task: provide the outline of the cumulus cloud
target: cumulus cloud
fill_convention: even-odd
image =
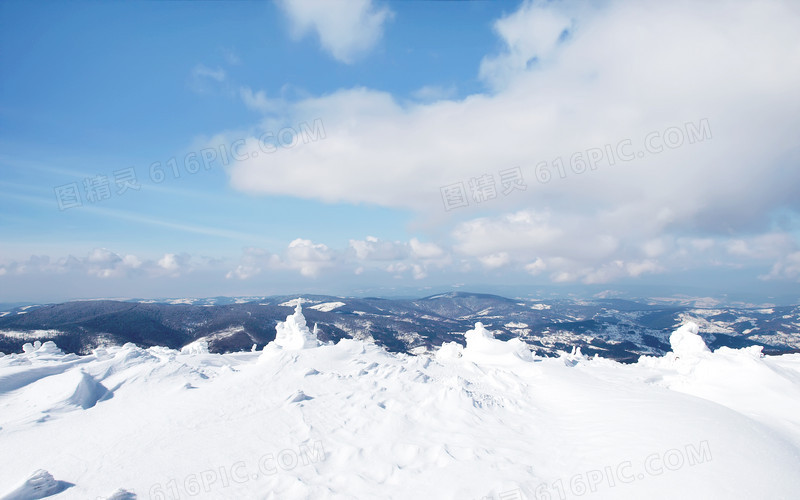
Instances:
[[[484,58],[481,64],[480,71],[481,76],[495,86],[502,87],[515,75],[529,69],[532,63],[541,64],[547,63],[559,43],[564,41],[573,21],[566,13],[562,12],[553,4],[540,4],[529,1],[523,3],[519,10],[495,22],[494,29],[506,46],[503,53]],[[564,8],[563,4],[558,7]]]
[[[121,254],[105,248],[94,248],[85,257],[70,256],[55,258],[45,255],[34,255],[21,262],[11,262],[2,267],[0,274],[16,275],[53,274],[77,273],[101,279],[122,279],[134,276],[154,277],[169,276],[178,276],[193,269],[197,263],[193,263],[191,255],[184,253],[180,254],[168,253],[157,259],[143,259],[133,254]]]
[[[280,267],[280,258],[265,249],[249,247],[244,249],[243,254],[237,267],[226,274],[226,278],[230,279],[234,278],[242,280],[246,280],[261,274],[264,269],[274,269]]]
[[[349,244],[358,259],[367,260],[397,260],[406,258],[409,254],[409,249],[408,245],[400,242],[382,241],[375,237],[371,236],[367,236],[364,240],[350,240]]]
[[[378,7],[370,0],[352,0],[345,2],[331,2],[327,0],[279,0],[278,4],[290,20],[292,35],[296,38],[301,38],[313,31],[317,34],[321,47],[339,61],[346,63],[351,63],[375,46],[382,36],[384,25],[393,15],[388,7]]]
[[[269,157],[252,155],[232,166],[229,177],[233,188],[253,193],[288,195],[331,202],[362,203],[408,209],[423,215],[431,226],[452,227],[453,248],[466,257],[495,269],[537,263],[528,270],[560,280],[594,280],[619,275],[637,276],[663,270],[673,259],[708,253],[724,258],[716,244],[730,244],[731,235],[769,233],[776,210],[800,211],[795,186],[800,185],[800,170],[789,167],[800,160],[793,131],[800,129],[800,66],[793,64],[800,39],[800,5],[790,2],[610,2],[596,5],[526,2],[493,25],[503,48],[488,54],[474,71],[488,84],[487,91],[458,99],[438,99],[433,102],[403,102],[378,89],[345,88],[320,97],[305,98],[286,107],[282,122],[288,124],[324,117],[326,140],[299,145]],[[443,209],[441,187],[460,183],[465,187],[469,206],[448,212]],[[502,194],[499,172],[519,165],[527,190]],[[488,175],[496,180],[497,195],[479,204],[472,196],[470,181]],[[483,210],[506,213],[487,222]],[[730,257],[738,260],[746,255],[732,247]],[[256,132],[247,147],[257,148]]]
[[[409,241],[409,245],[413,257],[424,260],[433,259],[438,259],[447,258],[445,250],[435,243],[426,242],[422,242],[415,238],[411,238]]]
[[[319,276],[322,271],[334,267],[338,259],[338,253],[324,244],[301,238],[297,238],[291,241],[281,254],[273,253],[266,249],[251,247],[245,249],[238,265],[226,274],[226,278],[246,280],[267,272],[291,270],[298,271],[304,277],[315,278]]]
[[[320,271],[333,265],[334,254],[327,245],[319,243],[314,243],[310,240],[298,238],[289,243],[286,253],[286,263],[291,268],[298,269],[303,276],[308,276],[313,277],[318,275]]]
[[[171,277],[177,277],[184,273],[190,269],[190,263],[191,255],[184,253],[182,254],[166,253],[157,262],[158,267],[167,275]]]
[[[776,3],[760,9],[737,2],[724,19],[712,14],[719,6],[647,3],[623,8],[612,2],[607,8],[578,13],[579,21],[545,67],[530,66],[512,74],[501,91],[424,104],[402,104],[386,92],[363,88],[343,89],[324,96],[300,100],[287,113],[286,124],[324,116],[326,140],[302,145],[265,159],[264,155],[237,162],[232,171],[232,186],[246,191],[300,196],[315,199],[411,208],[423,213],[442,212],[441,187],[487,174],[496,176],[500,170],[520,165],[528,190],[493,199],[494,208],[557,207],[590,215],[599,207],[625,207],[632,221],[715,230],[735,228],[761,220],[776,205],[797,204],[788,186],[798,182],[799,171],[783,168],[795,139],[785,131],[796,129],[799,121],[793,89],[800,85],[800,71],[785,63],[794,57],[789,40],[795,39],[796,10]],[[603,155],[596,168],[582,168],[572,157],[595,147]],[[616,154],[627,151],[635,157],[625,162]],[[669,135],[673,147],[663,147],[664,135]],[[704,136],[693,139],[691,134],[702,128]],[[630,30],[629,26],[644,26],[648,29]],[[753,68],[742,76],[742,66]],[[656,147],[647,151],[646,140]]]
[[[254,248],[245,249],[238,265],[233,269],[227,272],[226,277],[244,280],[252,278],[266,272],[294,271],[307,278],[322,278],[327,272],[360,275],[366,272],[387,273],[396,277],[408,276],[418,280],[425,278],[432,269],[443,270],[452,263],[449,253],[439,245],[414,238],[407,242],[382,240],[372,235],[362,239],[350,239],[347,248],[332,248],[325,244],[301,238],[291,241],[282,253],[273,253],[266,249]]]
[[[88,274],[101,278],[109,278],[126,276],[130,270],[141,268],[141,261],[135,255],[127,255],[123,256],[104,248],[98,248],[91,251],[84,262]],[[63,262],[63,268],[75,268],[80,267],[80,262],[73,258],[69,258]]]

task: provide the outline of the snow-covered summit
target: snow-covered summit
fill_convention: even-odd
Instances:
[[[319,346],[320,344],[315,332],[310,331],[307,325],[306,320],[302,312],[302,300],[298,300],[296,304],[294,313],[288,316],[284,322],[279,322],[276,326],[276,338],[271,344],[286,350],[293,350],[310,348]]]
[[[194,348],[180,351],[160,347],[110,346],[82,356],[61,353],[53,343],[46,343],[0,358],[0,450],[16,450],[0,469],[0,497],[35,499],[59,486],[58,499],[207,498],[324,499],[357,498],[473,500],[479,498],[603,498],[624,499],[701,498],[705,499],[796,498],[800,482],[800,354],[762,357],[756,349],[716,349],[686,364],[687,353],[702,351],[691,325],[676,333],[677,352],[627,365],[574,351],[559,358],[525,357],[517,338],[504,343],[480,323],[464,334],[467,345],[445,344],[436,358],[388,352],[375,344],[349,339],[307,350],[297,347],[318,345],[299,307],[279,325],[279,338],[264,351],[217,354]]]
[[[464,335],[467,346],[463,347],[455,342],[445,343],[437,353],[437,358],[441,361],[452,359],[462,358],[467,361],[471,361],[477,364],[506,364],[521,361],[532,361],[531,351],[522,341],[517,338],[506,341],[502,341],[494,337],[494,333],[489,330],[480,322],[476,322],[474,329],[467,331]]]
[[[699,329],[698,325],[693,322],[687,322],[672,333],[669,340],[673,353],[680,359],[691,359],[704,356],[711,353],[705,343],[698,333]]]

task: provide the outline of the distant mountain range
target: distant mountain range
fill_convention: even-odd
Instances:
[[[454,341],[464,344],[463,333],[480,321],[500,339],[519,337],[540,355],[550,356],[577,346],[586,354],[594,354],[625,362],[635,361],[641,354],[662,355],[669,350],[669,334],[683,322],[691,319],[700,325],[700,333],[711,348],[760,345],[768,355],[800,351],[800,306],[761,308],[728,307],[700,308],[689,305],[655,305],[619,299],[576,300],[547,300],[513,299],[494,295],[454,292],[411,300],[405,299],[360,298],[313,295],[303,296],[303,312],[310,326],[317,324],[320,340],[327,341],[354,338],[371,340],[391,351],[418,354],[434,350],[444,342]],[[53,340],[64,351],[85,354],[100,346],[131,342],[143,347],[164,346],[177,349],[199,339],[207,339],[211,352],[230,352],[260,348],[275,338],[275,325],[292,312],[297,296],[147,300],[93,300],[44,305],[8,305],[0,314],[0,353],[20,352],[25,342]]]

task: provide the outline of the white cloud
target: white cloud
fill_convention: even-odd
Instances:
[[[426,102],[450,99],[456,96],[457,92],[457,88],[453,85],[448,86],[430,85],[426,85],[413,92],[412,95],[415,99]]]
[[[375,237],[368,236],[363,240],[350,240],[349,245],[354,252],[357,258],[363,260],[399,260],[408,257],[409,253],[408,245],[400,242],[382,241]]]
[[[85,261],[87,273],[102,278],[108,278],[124,276],[127,270],[132,266],[127,265],[132,262],[131,257],[136,258],[132,256],[127,256],[128,262],[119,255],[105,248],[97,248],[90,252]],[[66,268],[66,260],[64,263]]]
[[[446,258],[446,253],[442,248],[434,243],[425,242],[421,242],[416,238],[410,238],[409,244],[414,258],[423,259],[437,259]]]
[[[505,266],[510,263],[510,258],[508,252],[500,252],[488,255],[479,257],[480,262],[486,267],[490,269],[494,269],[499,268]]]
[[[797,243],[793,237],[786,233],[771,232],[747,238],[737,238],[728,241],[725,246],[728,252],[733,255],[754,258],[760,258],[775,259],[785,255],[797,248]]]
[[[8,274],[19,275],[41,274],[45,275],[52,274],[78,273],[102,279],[120,279],[143,276],[154,278],[164,276],[177,276],[186,271],[191,270],[194,265],[190,255],[169,253],[156,260],[143,259],[135,255],[129,254],[121,254],[105,248],[94,248],[84,257],[76,257],[72,255],[55,259],[45,255],[41,256],[32,256],[25,262],[12,262],[3,268]]]
[[[539,274],[545,270],[547,266],[545,262],[541,258],[537,258],[534,262],[529,263],[524,266],[525,271],[535,276]]]
[[[223,82],[226,78],[226,73],[223,68],[218,67],[213,69],[206,66],[202,64],[198,64],[193,68],[192,73],[193,76],[199,78],[207,78],[219,82]]]
[[[386,266],[386,271],[398,278],[402,278],[404,274],[410,273],[415,280],[425,279],[428,275],[423,265],[405,262],[396,262]]]
[[[528,70],[532,62],[543,63],[549,59],[562,37],[569,29],[572,24],[570,17],[561,12],[552,4],[543,6],[528,0],[514,13],[495,22],[493,28],[506,45],[505,53],[495,56],[487,57],[481,62],[480,75],[494,86],[502,86],[515,75]]]
[[[786,279],[800,282],[800,251],[796,251],[785,256],[775,263],[768,274],[762,277],[762,279]]]
[[[157,261],[158,267],[162,269],[165,275],[172,277],[177,277],[190,269],[190,265],[189,265],[191,257],[187,254],[183,254],[165,253],[162,258]]]
[[[284,11],[289,19],[293,36],[300,39],[312,30],[318,35],[321,47],[339,61],[346,63],[351,63],[375,46],[382,36],[384,24],[394,14],[386,7],[378,7],[370,0],[350,0],[346,2],[332,2],[328,0],[279,0],[278,4]]]
[[[405,103],[382,91],[363,88],[344,89],[288,105],[281,121],[294,124],[322,116],[327,139],[236,162],[230,170],[232,187],[248,192],[295,196],[331,202],[362,203],[410,209],[424,215],[429,225],[441,227],[456,218],[471,218],[452,229],[453,248],[469,259],[479,259],[506,251],[510,265],[524,266],[538,260],[559,280],[654,272],[676,260],[703,253],[723,258],[715,243],[725,244],[731,235],[769,233],[774,210],[800,211],[795,186],[800,185],[800,169],[788,167],[798,160],[794,130],[800,129],[800,66],[793,64],[800,39],[800,5],[790,2],[609,2],[599,5],[527,2],[494,25],[505,48],[486,57],[477,72],[492,85],[492,92],[427,103]],[[528,189],[504,195],[449,212],[443,210],[440,187],[488,174],[498,179],[498,171],[520,165]],[[591,147],[602,156],[596,168],[581,169]],[[480,216],[484,208],[507,214],[488,221]],[[759,258],[756,252],[735,253],[730,258]],[[571,266],[553,264],[552,257],[563,256]],[[619,156],[627,150],[635,156],[628,162]],[[676,147],[657,148],[670,141]]]
[[[440,187],[520,165],[529,190],[492,199],[493,209],[530,205],[583,213],[589,219],[601,207],[626,209],[630,223],[723,228],[725,223],[738,227],[760,221],[773,206],[797,203],[790,187],[800,182],[800,171],[782,168],[796,138],[787,131],[800,127],[796,89],[800,86],[800,70],[789,62],[795,58],[792,40],[799,41],[796,10],[780,4],[726,4],[726,16],[718,16],[720,5],[646,2],[626,6],[612,2],[606,8],[579,14],[571,36],[552,55],[548,66],[527,68],[510,76],[502,91],[492,94],[475,94],[462,100],[403,105],[385,92],[361,88],[346,89],[295,103],[284,118],[286,124],[323,117],[327,139],[235,163],[231,173],[232,186],[241,190],[342,202],[411,208],[423,213],[443,212]],[[682,129],[683,145],[610,166],[604,147],[630,139],[629,151],[644,151],[644,140],[652,131],[663,133],[672,126]],[[570,166],[571,154],[599,146],[605,157],[597,169],[578,174]],[[685,123],[696,125],[706,118],[711,136],[690,145]],[[552,176],[548,183],[538,183],[535,166],[545,160]],[[565,161],[561,170],[551,162],[557,157]]]
[[[243,255],[237,267],[226,274],[227,279],[236,278],[242,280],[246,280],[254,277],[260,274],[266,269],[275,269],[280,267],[280,258],[264,249],[252,247],[244,248]]]
[[[314,277],[318,275],[320,271],[333,265],[334,254],[325,244],[317,243],[316,244],[309,240],[298,238],[289,243],[286,253],[286,264],[291,268],[298,269],[303,276]]]

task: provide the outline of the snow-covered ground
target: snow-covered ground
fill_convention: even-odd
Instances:
[[[309,307],[312,309],[323,312],[329,312],[346,305],[344,302],[326,302],[322,303]]]
[[[279,326],[279,338],[261,351],[211,355],[202,341],[178,351],[161,348],[141,349],[133,345],[98,349],[88,356],[65,355],[53,344],[27,345],[23,353],[0,357],[0,498],[151,499],[203,498],[250,499],[475,499],[658,498],[711,499],[798,498],[800,484],[800,355],[762,357],[757,349],[708,351],[690,322],[671,335],[672,352],[661,358],[648,357],[631,366],[566,352],[561,358],[536,358],[519,339],[502,343],[480,324],[466,334],[467,347],[447,343],[432,357],[388,353],[373,344],[347,339],[333,345],[320,344],[307,326],[298,303],[295,313]]]

